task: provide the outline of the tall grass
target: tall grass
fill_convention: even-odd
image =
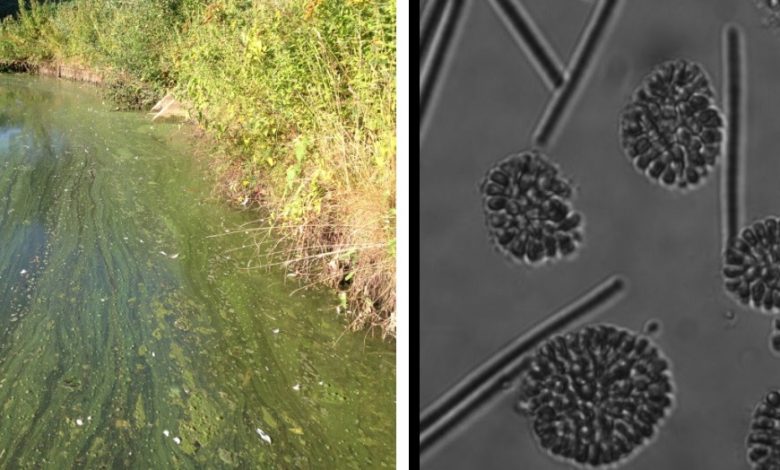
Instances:
[[[245,205],[261,205],[271,213],[259,233],[281,241],[265,264],[281,263],[308,283],[325,283],[339,290],[339,310],[349,313],[353,328],[379,327],[384,335],[394,335],[395,181],[395,4],[394,0],[163,0],[77,0],[55,5],[31,0],[16,19],[5,19],[0,26],[0,60],[39,63],[53,60],[81,64],[104,71],[115,99],[124,107],[145,107],[169,89],[190,105],[198,123],[218,145],[213,164],[222,175],[220,189],[231,201]]]

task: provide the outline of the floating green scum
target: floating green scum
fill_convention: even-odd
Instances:
[[[0,76],[0,468],[394,468],[394,357],[391,346],[359,334],[346,333],[333,308],[338,301],[321,292],[301,292],[278,271],[253,268],[251,254],[239,248],[249,240],[234,235],[213,237],[251,221],[252,216],[231,211],[208,196],[213,182],[176,125],[152,125],[143,114],[112,112],[89,86],[26,76]]]

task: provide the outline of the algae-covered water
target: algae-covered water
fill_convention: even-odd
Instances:
[[[176,124],[151,124],[147,115],[112,111],[92,87],[52,79],[0,75],[0,468],[381,468],[394,466],[394,355],[392,346],[361,334],[345,333],[331,294],[306,291],[278,270],[249,269],[260,264],[244,246],[249,236],[227,233],[257,217],[231,210],[210,197],[213,180]]]

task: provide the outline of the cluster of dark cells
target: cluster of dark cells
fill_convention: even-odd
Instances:
[[[780,0],[751,0],[761,16],[761,22],[762,26],[775,32],[780,31]]]
[[[620,116],[620,139],[623,150],[638,171],[645,175],[652,181],[668,189],[683,190],[692,189],[704,182],[716,163],[721,152],[724,129],[724,121],[715,103],[712,82],[699,63],[680,59],[665,62],[657,66],[644,78],[633,94],[631,101],[623,110]]]
[[[758,405],[754,409],[746,442],[747,460],[753,470],[780,470],[780,391],[774,390],[766,394]]]
[[[739,234],[730,241],[724,254],[724,265],[723,270],[725,289],[740,303],[765,312],[780,312],[780,219],[772,216],[757,221],[741,230]]]
[[[481,185],[481,191],[490,239],[498,250],[515,263],[534,265],[566,257],[575,253],[582,240],[583,217],[572,209],[571,199],[574,191],[571,182],[561,175],[558,167],[539,151],[530,150],[508,156],[491,167]]]
[[[635,332],[607,324],[598,324],[586,327],[576,332],[551,337],[539,346],[530,361],[529,367],[521,376],[520,394],[517,409],[530,417],[533,433],[539,445],[552,457],[581,467],[604,468],[623,464],[653,439],[674,406],[674,385],[669,362],[651,340]]]

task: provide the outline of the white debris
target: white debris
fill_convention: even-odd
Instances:
[[[279,327],[274,329],[271,331],[275,334],[278,334],[280,331]]]
[[[181,439],[178,437],[174,437],[173,440],[175,444],[179,445],[181,443]]]
[[[25,269],[23,269],[20,271],[20,275],[25,275],[29,272]]]
[[[159,251],[160,254],[164,256],[168,256],[166,252],[164,251]]]
[[[87,418],[88,421],[91,421],[92,419],[91,415],[90,417],[89,415]]]
[[[84,423],[82,419],[81,418],[77,418],[76,421],[75,420],[77,426],[83,426]]]
[[[172,259],[177,259],[179,257],[179,253],[178,253],[168,256]]]
[[[163,433],[165,437],[169,437],[170,433],[167,429],[162,431],[164,432]]]
[[[297,383],[292,387],[294,391],[299,391],[300,389],[300,384],[297,384]]]
[[[269,435],[265,433],[262,429],[258,428],[256,428],[256,432],[260,437],[262,439],[270,445],[272,441]]]
[[[321,386],[325,384],[324,383],[323,381],[319,381],[318,384],[319,385]]]
[[[156,356],[155,352],[151,352],[151,356],[154,357]]]

